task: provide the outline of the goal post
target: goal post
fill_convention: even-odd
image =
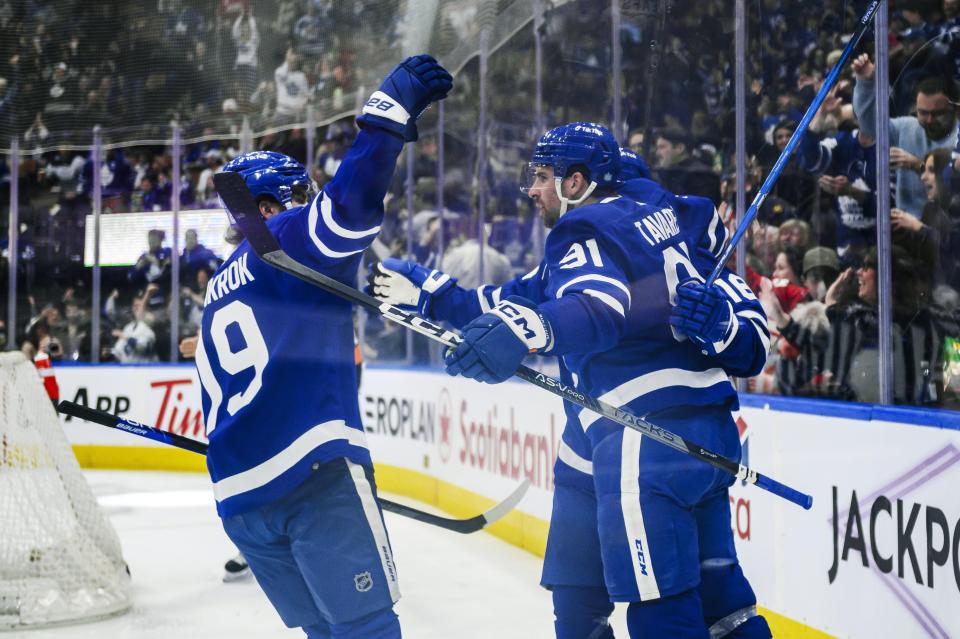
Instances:
[[[35,367],[19,352],[0,353],[0,630],[11,630],[87,621],[124,612],[131,607],[129,574],[121,553],[119,539],[98,504],[83,476]]]

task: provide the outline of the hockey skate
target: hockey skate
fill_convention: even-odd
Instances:
[[[225,583],[246,578],[251,574],[249,566],[243,555],[238,553],[236,557],[230,559],[225,563],[223,579]]]

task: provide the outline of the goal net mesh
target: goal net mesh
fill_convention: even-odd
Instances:
[[[19,353],[0,353],[0,630],[45,626],[92,619],[125,611],[131,606],[129,577],[116,533],[104,515],[82,473],[34,366]]]

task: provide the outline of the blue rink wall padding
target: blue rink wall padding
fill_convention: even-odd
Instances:
[[[740,406],[752,408],[777,410],[796,413],[815,414],[820,416],[867,421],[872,420],[894,422],[903,424],[960,430],[960,411],[899,406],[889,406],[819,399],[799,398],[756,394],[740,394]]]

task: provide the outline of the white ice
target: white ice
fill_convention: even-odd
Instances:
[[[253,579],[223,584],[222,564],[236,552],[218,524],[208,477],[198,473],[88,471],[84,473],[118,533],[132,575],[134,606],[126,615],[81,625],[0,634],[0,639],[174,639],[304,637],[302,631],[286,629]],[[397,607],[405,639],[547,639],[553,636],[550,594],[538,586],[541,559],[485,533],[457,534],[387,513],[386,520],[399,570],[402,597]],[[617,637],[627,637],[621,606],[612,620]],[[398,496],[383,495],[402,502]]]

